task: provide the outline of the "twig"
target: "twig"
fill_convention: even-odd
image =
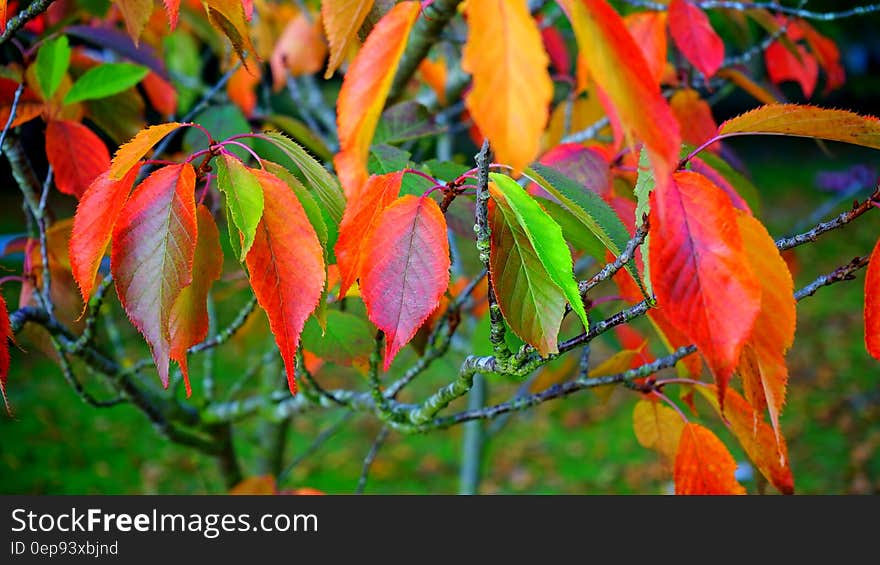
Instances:
[[[256,307],[257,302],[256,297],[252,296],[239,312],[235,318],[229,325],[213,337],[199,344],[190,347],[187,353],[192,354],[207,350],[218,346],[229,340],[245,323]]]
[[[637,230],[635,235],[630,239],[621,253],[613,262],[609,263],[595,275],[586,281],[579,282],[579,292],[583,298],[593,287],[608,279],[624,267],[634,256],[637,249],[644,241],[648,234],[648,223],[646,220]]]
[[[0,36],[0,46],[7,41],[21,28],[31,20],[48,9],[54,0],[35,0],[23,10],[6,22],[6,28]]]
[[[367,483],[369,473],[380,448],[381,448],[388,436],[390,431],[387,426],[383,426],[373,442],[364,460],[361,473],[355,490],[355,494],[363,494]]]
[[[782,238],[776,241],[777,248],[782,251],[796,247],[806,243],[815,241],[820,235],[843,226],[851,222],[874,207],[880,200],[880,185],[870,197],[860,204],[855,204],[851,210],[842,213],[835,218],[826,222],[820,223],[810,230],[794,236],[786,238]]]
[[[20,99],[25,87],[24,82],[21,82],[15,90],[9,116],[0,135],[0,147],[2,147],[7,135],[16,116]]]

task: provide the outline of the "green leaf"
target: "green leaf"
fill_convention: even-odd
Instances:
[[[239,261],[243,261],[247,255],[254,241],[258,225],[263,214],[264,202],[262,188],[257,179],[240,160],[233,156],[224,154],[218,157],[215,161],[218,189],[226,195],[227,218],[231,218],[234,225],[242,234],[241,249],[237,249],[233,241],[233,248],[238,254]],[[235,230],[230,229],[230,237],[234,240],[236,236]]]
[[[40,48],[37,54],[35,65],[36,78],[44,99],[51,99],[58,88],[69,67],[71,52],[67,36],[62,35],[53,40],[46,41]]]
[[[78,78],[64,98],[64,104],[70,104],[86,100],[102,98],[116,94],[134,86],[138,83],[150,72],[146,67],[129,63],[106,63],[90,69]]]
[[[562,233],[562,229],[517,182],[507,176],[491,172],[490,177],[504,197],[505,203],[515,216],[515,220],[522,229],[535,251],[540,262],[550,279],[562,292],[587,329],[589,325],[585,309],[572,271],[573,267],[571,255]]]
[[[605,246],[588,230],[584,230],[580,221],[567,209],[555,201],[540,197],[536,197],[539,203],[555,222],[560,225],[566,241],[577,249],[585,252],[602,264],[605,260]]]
[[[318,200],[325,208],[334,222],[338,224],[341,220],[345,204],[345,197],[338,181],[313,157],[301,146],[280,132],[276,131],[270,131],[260,135],[260,138],[270,141],[283,151],[302,173],[306,181],[306,185],[313,190]]]
[[[331,309],[327,312],[326,325],[326,330],[322,331],[317,321],[313,318],[306,323],[302,335],[302,341],[304,349],[327,361],[343,365],[361,364],[365,365],[368,361],[373,348],[373,331],[370,324],[363,318],[350,313]]]
[[[456,179],[472,168],[460,163],[449,161],[440,161],[436,159],[432,159],[423,163],[422,166],[433,176],[438,179],[446,182],[450,182]]]
[[[656,183],[647,151],[643,148],[640,154],[637,180],[634,189],[634,194],[637,200],[637,204],[635,212],[635,218],[636,226],[641,227],[643,223],[643,218],[649,214],[650,210],[650,193],[654,190]]]
[[[433,123],[431,115],[426,107],[414,101],[406,101],[395,105],[384,111],[378,124],[372,142],[374,144],[396,144],[442,133],[446,129]]]
[[[333,153],[318,136],[317,136],[303,123],[296,119],[289,116],[278,114],[273,114],[266,118],[267,122],[271,124],[290,136],[296,141],[300,143],[307,149],[313,153],[320,159],[324,161],[331,161],[333,157]]]
[[[616,256],[620,255],[626,247],[630,237],[628,230],[612,208],[597,194],[564,175],[555,169],[535,163],[524,172],[549,193],[556,198]],[[633,259],[626,263],[626,268],[643,292],[646,292]]]
[[[371,146],[368,161],[368,173],[373,174],[380,175],[398,171],[405,169],[410,166],[411,153],[405,150],[389,145],[380,144]]]

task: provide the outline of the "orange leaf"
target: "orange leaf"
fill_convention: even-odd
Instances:
[[[727,68],[718,71],[717,76],[729,81],[738,86],[749,94],[758,101],[764,104],[775,104],[779,102],[775,95],[740,71],[735,69]]]
[[[725,446],[712,431],[696,423],[688,423],[683,429],[676,458],[674,471],[675,493],[679,495],[732,495],[745,494],[745,490],[735,479],[736,462]]]
[[[9,127],[13,128],[18,126],[37,117],[42,113],[44,106],[39,95],[30,88],[25,88],[20,95],[15,117]],[[0,78],[0,124],[5,125],[9,118],[15,93],[20,83],[7,78]]]
[[[880,241],[878,241],[870,257],[865,282],[865,303],[864,307],[865,339],[866,348],[870,355],[876,359],[880,360]]]
[[[581,55],[586,61],[593,79],[613,104],[626,135],[640,139],[647,147],[658,184],[662,185],[677,166],[680,143],[680,136],[678,126],[667,103],[661,94],[659,84],[654,79],[641,49],[635,42],[620,17],[605,0],[560,0],[560,4],[571,20]]]
[[[796,329],[796,303],[793,296],[794,284],[788,268],[766,228],[756,218],[741,212],[737,214],[737,221],[750,266],[755,273],[759,273],[762,290],[761,309],[743,352],[743,356],[750,356],[752,362],[740,363],[739,371],[743,379],[745,390],[753,406],[760,409],[766,404],[774,431],[780,441],[779,416],[785,401],[788,373],[784,355],[793,343]]]
[[[670,100],[670,105],[673,113],[679,124],[683,142],[699,147],[716,135],[717,126],[710,107],[708,103],[702,99],[697,91],[688,87],[675,92]],[[720,144],[715,143],[709,148],[716,151],[720,149]]]
[[[150,72],[141,83],[152,106],[163,116],[173,116],[177,111],[177,93],[173,85],[154,72]]]
[[[248,118],[252,117],[257,102],[257,96],[254,88],[260,83],[261,77],[260,69],[253,57],[249,57],[247,62],[252,63],[250,67],[241,66],[232,75],[226,85],[226,91],[229,98],[242,112]]]
[[[269,318],[269,324],[283,359],[291,393],[296,394],[295,369],[294,357],[305,321],[317,307],[323,291],[326,276],[322,248],[314,229],[296,195],[283,180],[263,170],[252,168],[251,173],[256,177],[264,192],[264,211],[256,232],[254,242],[246,257],[246,263],[252,287],[258,302]]]
[[[667,19],[667,12],[649,11],[642,11],[627,15],[624,19],[625,24],[636,44],[640,47],[651,72],[654,81],[659,83],[666,73],[668,48],[666,31]]]
[[[110,166],[110,157],[106,146],[102,140],[86,126],[76,122],[65,120],[54,120],[49,122],[46,131],[46,151],[48,160],[54,170],[56,187],[62,192],[80,198],[95,178],[106,171]]]
[[[405,1],[396,5],[376,24],[345,76],[337,102],[337,117],[340,147],[340,152],[334,157],[334,164],[348,199],[357,192],[367,177],[367,160],[371,141],[400,59],[403,53],[409,33],[419,13],[419,2]]]
[[[150,347],[163,386],[167,387],[170,355],[169,322],[173,304],[181,292],[192,280],[192,266],[197,234],[195,197],[195,171],[189,163],[161,167],[141,183],[124,206],[113,229],[111,255],[111,269],[120,301],[133,324],[142,333]]]
[[[361,290],[370,320],[387,335],[383,369],[388,369],[399,350],[408,343],[434,310],[448,287],[450,263],[446,221],[438,205],[431,198],[407,195],[398,199],[384,210],[377,220],[367,245],[369,251],[363,265]]]
[[[182,125],[176,122],[170,122],[151,126],[141,131],[128,142],[119,147],[113,158],[109,173],[109,180],[121,180],[133,168],[137,165],[139,160],[144,157],[147,153],[161,138]]]
[[[730,429],[736,437],[749,458],[763,475],[783,494],[794,494],[794,482],[788,459],[787,447],[784,438],[773,430],[766,422],[738,392],[731,389],[728,393],[723,415]],[[711,386],[699,386],[694,387],[713,407],[720,416],[721,409],[718,403],[717,389]]]
[[[202,0],[208,19],[213,26],[227,37],[241,60],[247,66],[245,52],[250,55],[257,54],[250,39],[248,19],[242,0]]]
[[[724,57],[724,45],[722,40],[713,29],[706,14],[698,7],[687,0],[672,0],[669,5],[669,24],[670,34],[684,57],[698,70],[708,78],[712,77],[722,65]]]
[[[167,15],[169,22],[169,26],[172,31],[175,30],[178,23],[180,6],[180,0],[163,0],[163,2]]]
[[[553,92],[553,85],[548,69],[549,60],[544,50],[540,31],[529,10],[527,0],[473,0],[468,2],[466,12],[469,29],[468,39],[463,49],[461,65],[463,70],[473,75],[473,86],[465,97],[465,104],[471,116],[483,134],[489,138],[498,161],[512,166],[517,174],[539,155],[541,135],[547,123]]]
[[[207,296],[213,282],[220,278],[223,261],[223,253],[219,239],[219,233],[211,213],[205,206],[200,204],[197,208],[197,237],[192,268],[192,282],[182,290],[174,302],[169,319],[170,357],[180,365],[188,398],[191,394],[186,353],[188,348],[202,341],[207,337],[209,326],[207,303]]]
[[[285,78],[288,73],[294,77],[313,74],[320,70],[327,53],[327,47],[321,34],[319,22],[312,22],[305,13],[301,12],[289,21],[274,47],[270,60],[273,82],[273,89],[276,93],[284,87]]]
[[[239,482],[228,491],[228,495],[273,495],[277,494],[276,480],[274,475],[269,474],[267,475],[248,477]]]
[[[137,175],[137,169],[133,168],[120,180],[110,180],[108,170],[95,179],[79,201],[74,219],[69,252],[73,276],[79,287],[84,304],[88,302],[92,292],[95,279],[103,256],[110,242],[113,229],[121,211],[126,202]]]
[[[348,201],[339,228],[339,236],[334,249],[341,277],[339,296],[343,296],[361,274],[366,256],[370,251],[367,243],[382,212],[398,197],[404,173],[401,171],[384,175],[370,177],[359,192]]]
[[[712,371],[722,396],[760,309],[761,291],[760,283],[748,264],[748,259],[736,221],[736,212],[726,194],[699,173],[685,171],[674,174],[672,182],[651,192],[651,210],[650,265],[653,284],[660,310],[673,327],[688,337],[700,350]]]
[[[357,38],[357,33],[372,7],[374,0],[322,0],[321,7],[322,21],[329,44],[330,58],[324,78],[328,80],[342,63],[350,47]]]
[[[445,59],[440,57],[436,61],[426,58],[419,65],[418,70],[422,78],[425,82],[433,91],[442,106],[446,106],[446,94],[448,71]]]
[[[679,414],[673,409],[656,401],[640,400],[633,409],[633,426],[635,434],[640,444],[647,448],[656,450],[671,462],[675,459],[685,422]]]
[[[718,132],[722,137],[764,134],[816,138],[853,144],[880,150],[880,120],[873,116],[862,116],[849,111],[820,108],[815,106],[791,104],[778,104],[760,107],[728,120],[721,125]]]

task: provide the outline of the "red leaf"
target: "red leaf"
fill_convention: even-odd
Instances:
[[[680,126],[683,141],[697,147],[715,137],[718,127],[712,114],[711,108],[707,102],[701,98],[697,90],[686,88],[677,91],[670,100],[670,105],[673,113]],[[714,143],[708,148],[717,152],[720,148],[720,143]]]
[[[750,267],[736,220],[736,213],[728,197],[704,176],[688,171],[674,174],[672,182],[651,192],[651,210],[650,265],[658,306],[671,324],[696,344],[712,371],[722,396],[760,309],[761,291],[759,282]]]
[[[6,391],[10,366],[9,339],[13,337],[9,321],[9,316],[7,306],[4,298],[0,295],[0,389],[7,412],[11,413],[10,407],[8,401]]]
[[[864,310],[865,332],[865,342],[867,350],[873,358],[880,360],[880,241],[878,241],[870,257],[865,282],[865,303]]]
[[[169,335],[171,347],[170,357],[180,365],[188,398],[191,394],[186,353],[188,348],[200,342],[207,337],[209,326],[207,303],[207,296],[212,283],[220,278],[223,262],[223,254],[219,239],[219,233],[211,213],[205,206],[200,204],[197,209],[197,238],[194,255],[191,284],[182,290],[174,303],[169,320]]]
[[[84,304],[88,302],[102,258],[110,242],[113,229],[127,199],[137,176],[137,169],[132,167],[121,180],[110,180],[108,170],[96,178],[85,192],[78,204],[74,220],[69,252],[73,276],[81,292]]]
[[[603,153],[595,148],[587,148],[580,144],[575,143],[559,144],[543,154],[539,161],[542,164],[552,167],[590,190],[604,197],[609,196],[611,192],[611,170],[607,159]],[[530,183],[529,191],[533,194],[547,193],[535,183]]]
[[[398,197],[404,173],[402,171],[378,176],[371,176],[360,190],[348,200],[339,228],[339,236],[334,249],[341,277],[339,296],[345,296],[346,292],[361,274],[366,256],[369,252],[367,243],[381,213]]]
[[[149,100],[152,105],[161,115],[166,117],[174,115],[177,111],[177,93],[173,85],[154,72],[150,72],[141,83]]]
[[[536,21],[541,24],[540,31],[545,51],[547,52],[551,63],[558,73],[564,76],[570,76],[571,72],[571,58],[563,35],[557,28],[551,25],[544,25],[544,19],[540,14],[536,17]]]
[[[246,262],[252,287],[259,304],[267,314],[270,326],[284,362],[291,393],[296,394],[295,369],[295,355],[305,321],[317,307],[323,291],[326,275],[322,249],[317,235],[302,206],[289,186],[281,179],[263,170],[252,169],[251,173],[257,178],[264,192],[264,211],[256,232],[254,242],[246,257]]]
[[[725,446],[712,431],[698,424],[688,423],[682,432],[676,457],[674,471],[675,491],[676,495],[728,495],[745,494],[745,490],[735,479],[736,462]]]
[[[184,287],[192,283],[192,267],[197,235],[196,208],[194,199],[195,171],[189,163],[161,167],[141,183],[124,206],[113,230],[111,254],[111,269],[120,301],[133,324],[144,336],[149,345],[163,385],[167,388],[170,353],[169,324],[173,304]]]
[[[394,357],[412,338],[438,304],[448,286],[450,261],[445,218],[438,205],[431,198],[408,195],[395,200],[380,216],[368,244],[369,251],[364,263],[364,271],[361,278],[361,290],[370,320],[387,335],[383,369],[388,370]]]
[[[768,75],[773,83],[778,84],[787,81],[794,81],[799,84],[806,99],[811,98],[818,80],[818,63],[815,57],[808,53],[802,45],[797,46],[800,57],[799,61],[780,41],[776,41],[766,49],[764,56]]]
[[[351,197],[361,186],[367,177],[367,161],[370,144],[392,83],[399,61],[403,53],[409,33],[419,13],[419,2],[407,1],[396,5],[374,27],[345,76],[337,101],[337,116],[340,150],[333,160],[347,198]]]
[[[61,192],[80,198],[95,178],[110,168],[110,155],[104,142],[86,126],[76,122],[65,120],[54,120],[49,122],[46,132],[46,151],[48,160],[54,169],[55,183]]]
[[[641,49],[654,80],[659,83],[663,79],[668,66],[667,57],[668,51],[666,30],[667,26],[667,12],[643,11],[627,15],[624,19],[626,26],[636,43]]]
[[[691,160],[691,170],[700,174],[706,177],[714,184],[728,195],[734,207],[750,215],[753,214],[748,204],[740,195],[736,189],[725,177],[699,157],[693,157]]]
[[[722,65],[724,57],[724,45],[722,40],[713,29],[706,14],[698,7],[687,0],[672,0],[669,5],[669,24],[670,34],[686,59],[698,70],[708,78],[712,77]]]
[[[845,70],[840,61],[840,52],[834,41],[816,31],[807,21],[799,20],[795,26],[802,32],[818,62],[826,74],[826,82],[822,93],[826,94],[844,85],[846,79]]]
[[[178,22],[180,6],[180,0],[163,0],[165,8],[169,21],[169,25],[172,32],[176,27]]]

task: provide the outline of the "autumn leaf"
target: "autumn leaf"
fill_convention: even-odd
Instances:
[[[120,180],[129,173],[147,153],[157,143],[165,136],[183,125],[177,122],[171,122],[151,126],[141,131],[128,142],[119,147],[112,160],[109,173],[109,180]]]
[[[362,264],[361,281],[361,293],[370,319],[386,336],[384,370],[388,370],[395,356],[413,337],[418,329],[435,309],[448,286],[450,261],[446,221],[437,203],[426,196],[407,195],[399,198],[387,207],[378,218],[367,244],[368,252]]]
[[[341,277],[339,296],[344,296],[348,290],[362,273],[366,256],[370,254],[370,249],[367,244],[381,214],[398,197],[404,173],[400,171],[383,175],[373,175],[367,180],[362,189],[349,200],[339,227],[339,238],[334,248]]]
[[[25,87],[22,92],[19,98],[15,116],[8,127],[13,128],[40,116],[45,107],[39,95],[32,89]],[[7,78],[0,77],[0,123],[5,125],[9,119],[16,91],[20,83]]]
[[[321,34],[321,23],[312,21],[306,13],[301,12],[289,21],[275,45],[271,55],[270,61],[273,83],[273,91],[278,92],[282,89],[285,83],[285,79],[288,74],[295,77],[314,74],[320,70],[327,53],[327,47]]]
[[[780,84],[786,81],[793,81],[798,83],[803,93],[805,98],[811,98],[815,89],[818,80],[819,66],[815,57],[808,52],[804,46],[796,45],[798,56],[793,55],[780,41],[775,41],[768,47],[764,53],[765,64],[768,76],[774,84]]]
[[[350,48],[357,40],[357,33],[372,8],[374,0],[321,0],[321,11],[322,21],[329,44],[330,58],[324,78],[329,79],[343,62]]]
[[[473,86],[465,97],[465,105],[482,133],[489,139],[498,161],[512,166],[516,175],[539,155],[541,135],[549,118],[549,108],[553,93],[553,84],[548,71],[549,59],[544,50],[538,26],[532,17],[526,0],[472,0],[467,3],[466,14],[469,30],[468,38],[463,49],[461,64],[463,70],[473,75]]]
[[[247,66],[246,54],[256,55],[249,33],[249,27],[245,10],[241,0],[202,0],[208,19],[213,26],[227,37],[241,60]]]
[[[591,76],[613,105],[627,136],[641,140],[647,148],[659,183],[663,183],[677,166],[680,142],[680,136],[678,126],[667,103],[661,94],[659,85],[654,78],[641,49],[634,41],[621,18],[605,0],[560,0],[559,4],[563,8],[572,24],[581,55],[585,60]]]
[[[666,73],[668,65],[667,25],[667,13],[658,11],[642,11],[629,14],[624,17],[625,25],[636,43],[641,49],[654,81],[660,83]]]
[[[749,458],[769,482],[783,494],[794,494],[794,481],[788,458],[787,446],[782,435],[775,431],[736,390],[730,389],[726,398],[723,418],[743,448]],[[712,386],[698,386],[693,388],[722,416],[716,388]]]
[[[65,120],[53,120],[48,123],[46,131],[46,152],[48,160],[54,171],[56,188],[62,192],[80,198],[95,178],[106,171],[110,166],[110,155],[104,142],[86,126],[76,122]]]
[[[612,186],[610,165],[602,152],[594,148],[589,148],[577,143],[563,143],[552,148],[541,156],[539,163],[557,170],[565,176],[602,197],[610,196]],[[534,184],[529,186],[530,193],[535,194],[534,190],[538,190],[538,185]]]
[[[73,276],[80,290],[83,300],[86,304],[91,296],[95,280],[101,261],[110,242],[114,227],[134,184],[138,170],[132,167],[121,180],[111,180],[109,171],[105,171],[94,180],[79,201],[74,219],[69,252]]]
[[[337,118],[340,149],[333,161],[346,196],[350,197],[358,191],[367,177],[367,162],[370,144],[399,62],[405,48],[409,32],[419,13],[419,2],[406,1],[398,4],[387,13],[375,26],[347,72],[337,100]]]
[[[124,206],[113,229],[111,255],[111,269],[120,301],[133,324],[143,335],[149,345],[163,385],[167,388],[171,345],[169,339],[169,323],[173,304],[183,289],[192,282],[192,269],[197,233],[196,209],[194,197],[195,183],[195,171],[189,163],[161,167],[141,183]]]
[[[0,395],[2,395],[7,414],[11,414],[11,410],[6,392],[10,365],[9,341],[12,337],[12,333],[10,325],[8,309],[4,298],[0,295]]]
[[[282,180],[268,172],[255,169],[251,171],[263,189],[265,203],[262,217],[256,231],[254,241],[245,259],[251,284],[258,302],[269,318],[269,324],[283,360],[291,393],[296,394],[295,367],[295,355],[305,321],[317,307],[323,291],[326,276],[322,249],[317,236],[302,206],[289,186]]]
[[[141,83],[149,101],[159,114],[165,117],[172,116],[177,112],[178,104],[178,100],[177,91],[171,83],[163,78],[155,72],[150,72]]]
[[[247,168],[236,156],[229,154],[223,154],[216,160],[217,174],[217,187],[226,197],[225,204],[236,229],[242,236],[240,245],[235,248],[239,254],[238,259],[244,260],[252,246],[256,236],[257,227],[263,214],[264,206],[264,197],[260,182],[253,169]],[[238,234],[230,231],[230,237],[238,239]]]
[[[867,270],[864,287],[865,300],[864,309],[865,342],[868,353],[874,358],[880,360],[880,241],[878,241],[870,257]]]
[[[729,451],[711,430],[695,423],[687,423],[682,431],[674,470],[675,494],[680,495],[737,495],[746,493],[744,488],[735,479],[736,463]]]
[[[679,125],[683,142],[698,147],[716,136],[717,126],[710,106],[706,100],[702,99],[696,90],[689,88],[685,88],[676,91],[670,99],[670,106]],[[716,150],[720,148],[720,144],[710,145],[709,149]]]
[[[173,32],[176,28],[178,23],[180,7],[180,0],[163,0],[164,5],[169,22],[169,27]]]
[[[235,70],[226,85],[226,91],[230,101],[236,105],[242,112],[246,118],[252,118],[257,102],[257,95],[255,91],[256,86],[261,82],[262,74],[255,58],[251,56],[248,59],[249,66],[242,66]]]
[[[209,327],[207,301],[208,293],[213,282],[220,278],[223,264],[223,254],[219,239],[219,233],[211,213],[203,204],[197,206],[197,235],[192,268],[192,282],[182,289],[173,304],[169,319],[170,357],[179,364],[185,384],[187,397],[191,396],[187,359],[187,349],[207,338]]]
[[[668,20],[670,34],[684,57],[708,79],[712,77],[722,65],[724,57],[724,43],[712,27],[705,12],[689,0],[673,0],[669,3]]]
[[[803,20],[798,20],[795,27],[802,32],[810,48],[819,64],[825,72],[826,76],[825,86],[823,92],[827,94],[844,85],[846,78],[845,70],[840,60],[840,52],[834,41],[821,34],[807,22]]]
[[[757,409],[762,409],[766,404],[777,439],[781,440],[779,416],[785,401],[788,378],[785,355],[794,342],[796,323],[796,303],[794,299],[794,284],[787,265],[776,247],[773,239],[762,224],[752,216],[739,212],[737,216],[737,222],[749,263],[754,273],[760,273],[761,295],[761,308],[750,336],[744,348],[738,369],[743,381],[746,395]]]
[[[880,150],[880,119],[873,116],[861,116],[850,111],[829,109],[806,105],[788,104],[777,104],[760,107],[728,120],[719,127],[718,133],[720,138],[744,135],[780,135],[800,137],[816,138],[853,144]]]
[[[760,310],[761,290],[760,283],[751,268],[736,221],[736,213],[728,197],[703,176],[693,172],[685,171],[674,174],[672,183],[651,192],[649,260],[653,285],[660,311],[672,326],[695,343],[712,371],[722,396]]]
[[[665,457],[670,462],[675,461],[682,433],[686,423],[680,414],[670,407],[655,401],[651,401],[642,399],[635,405],[633,412],[633,427],[637,439],[642,446],[655,450]]]
[[[153,0],[114,0],[114,4],[119,8],[125,22],[128,33],[137,46],[140,38],[152,13],[154,6]]]

